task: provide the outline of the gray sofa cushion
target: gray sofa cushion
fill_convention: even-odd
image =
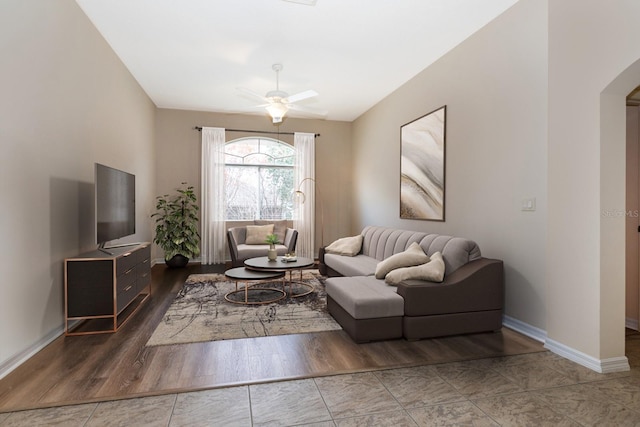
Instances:
[[[404,299],[398,294],[396,288],[388,285],[382,280],[377,279],[372,276],[359,276],[355,277],[337,277],[326,279],[326,291],[329,296],[346,311],[349,315],[355,319],[369,319],[402,316],[404,315]]]
[[[481,258],[481,251],[475,242],[464,238],[419,232],[376,226],[367,226],[362,230],[363,240],[362,254],[376,259],[380,261],[405,250],[414,242],[418,242],[426,254],[430,256],[437,252],[441,252],[446,265],[445,277],[469,262]],[[342,269],[333,269],[346,276],[351,274],[345,274]]]
[[[414,242],[419,243],[427,234],[422,232],[418,232],[402,230],[376,226],[368,226],[363,229],[362,233],[363,237],[362,254],[372,257],[380,261],[392,255],[406,250]]]
[[[352,257],[326,253],[324,256],[324,263],[329,267],[338,272],[344,276],[369,276],[375,274],[376,267],[379,261],[376,259],[363,255],[359,255]]]
[[[471,261],[482,258],[479,246],[474,242],[465,238],[446,236],[442,235],[430,234],[423,238],[420,244],[425,253],[430,256],[437,252],[442,254],[445,264],[445,276],[446,276]]]

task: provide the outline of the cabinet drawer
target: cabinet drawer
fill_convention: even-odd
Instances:
[[[118,296],[121,292],[128,290],[127,288],[132,287],[130,286],[135,286],[136,278],[136,268],[131,268],[133,269],[127,270],[124,274],[117,276],[117,292]]]
[[[141,291],[150,284],[151,280],[150,260],[146,260],[140,264],[136,267],[137,271],[137,285],[138,291]]]
[[[117,258],[116,265],[116,274],[119,276],[123,274],[134,267],[139,261],[138,260],[136,252],[128,252]]]
[[[137,286],[136,288],[135,282],[128,287],[118,292],[117,299],[117,313],[119,313],[131,303],[138,293]]]
[[[137,259],[139,264],[140,263],[145,261],[149,262],[151,257],[151,248],[149,245],[139,249],[136,253]]]

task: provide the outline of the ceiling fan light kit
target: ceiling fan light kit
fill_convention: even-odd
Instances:
[[[287,106],[279,102],[275,102],[266,107],[267,111],[271,117],[274,124],[277,124],[282,122],[284,116],[288,110]]]
[[[279,73],[283,68],[282,64],[277,63],[272,65],[272,69],[276,72],[276,89],[268,92],[264,97],[246,88],[237,88],[245,93],[261,100],[266,103],[255,107],[265,107],[274,124],[281,123],[285,115],[290,109],[320,116],[326,115],[325,111],[314,110],[314,109],[294,104],[296,102],[317,96],[317,92],[313,90],[308,90],[289,96],[286,92],[279,90]]]

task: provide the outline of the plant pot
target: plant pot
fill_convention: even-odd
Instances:
[[[170,260],[165,260],[166,265],[170,268],[182,268],[186,266],[188,264],[189,258],[179,254],[178,254],[169,259]]]
[[[270,261],[276,261],[277,257],[277,252],[275,248],[271,249],[269,249],[267,253],[267,257],[269,260]]]

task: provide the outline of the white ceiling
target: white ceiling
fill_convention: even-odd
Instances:
[[[219,112],[244,112],[265,114],[263,110],[251,109],[256,102],[236,89],[243,86],[261,94],[276,88],[276,76],[271,64],[282,63],[284,68],[280,74],[280,89],[292,94],[313,88],[320,96],[299,102],[304,106],[327,110],[329,120],[352,121],[458,44],[518,1],[511,0],[319,0],[312,6],[281,0],[76,0],[80,6],[153,101],[158,107]]]

